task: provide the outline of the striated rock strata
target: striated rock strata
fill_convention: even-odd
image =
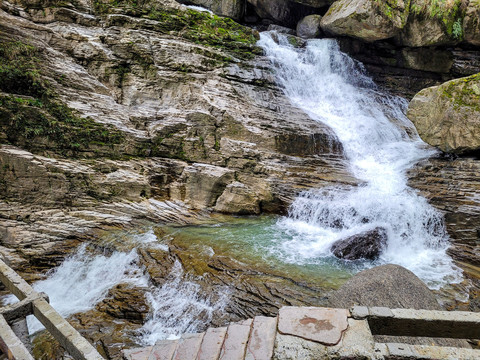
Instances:
[[[155,11],[130,7],[126,2],[121,12],[108,2],[65,6],[45,5],[41,12],[35,7],[3,1],[0,13],[0,38],[5,47],[25,43],[24,47],[15,50],[39,61],[24,60],[40,74],[41,94],[3,87],[0,130],[1,187],[4,212],[2,227],[10,229],[6,249],[38,237],[34,234],[16,236],[17,228],[34,230],[33,221],[25,221],[24,212],[31,208],[31,219],[48,224],[49,219],[33,215],[37,208],[59,209],[57,213],[75,214],[58,219],[57,226],[64,222],[64,238],[76,236],[69,223],[77,221],[78,212],[93,212],[89,220],[100,226],[111,215],[100,210],[115,203],[126,204],[115,209],[116,223],[127,225],[132,221],[131,208],[136,208],[133,218],[162,219],[161,202],[175,201],[180,203],[178,215],[180,222],[190,221],[192,211],[211,209],[227,213],[254,214],[261,212],[282,212],[301,189],[339,183],[357,183],[346,171],[341,146],[332,131],[292,106],[275,85],[266,60],[260,57],[250,61],[256,52],[254,32],[234,23],[163,2]],[[204,35],[198,24],[210,19],[233,33],[220,47],[213,35]],[[30,118],[22,114],[45,119],[45,128],[27,123],[14,133],[11,122]],[[59,126],[58,107],[67,114],[66,124],[79,124],[71,127]],[[78,133],[86,120],[93,129],[89,134]],[[176,206],[165,205],[171,212]],[[170,21],[171,30],[163,28]],[[31,253],[36,249],[33,239]]]

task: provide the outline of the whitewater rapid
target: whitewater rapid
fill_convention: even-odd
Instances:
[[[278,226],[289,235],[290,239],[278,244],[285,261],[307,263],[313,259],[331,256],[330,247],[335,241],[378,227],[386,228],[388,235],[387,247],[377,262],[362,264],[367,267],[384,263],[399,264],[411,270],[432,288],[437,288],[447,283],[458,282],[462,279],[461,272],[447,255],[448,239],[441,214],[414,190],[407,185],[406,173],[414,164],[435,154],[434,150],[421,141],[413,125],[405,115],[407,102],[403,99],[380,92],[360,64],[341,51],[336,41],[331,39],[309,40],[304,48],[296,48],[289,43],[287,37],[277,33],[265,32],[258,43],[265,51],[274,69],[277,81],[293,104],[302,109],[313,119],[329,126],[341,141],[350,170],[363,183],[356,187],[333,187],[313,190],[300,194],[289,209],[289,215],[278,222]]]
[[[51,270],[45,280],[38,281],[32,285],[36,291],[47,293],[50,303],[64,318],[94,309],[96,305],[108,297],[109,290],[120,284],[144,289],[146,301],[150,309],[150,313],[145,324],[137,331],[136,340],[139,344],[154,345],[158,340],[179,338],[180,334],[199,331],[210,324],[215,313],[222,312],[228,302],[228,288],[221,288],[210,294],[204,294],[199,284],[185,276],[182,266],[177,260],[161,286],[154,286],[144,267],[140,265],[140,261],[137,251],[115,251],[108,256],[90,252],[84,243],[58,267]],[[137,248],[146,246],[168,251],[168,247],[158,243],[156,236],[151,229],[143,234],[131,235],[130,241],[135,242]],[[43,329],[43,325],[31,314],[27,319],[29,333],[33,334]],[[14,303],[18,301],[13,294],[0,299],[3,304]]]

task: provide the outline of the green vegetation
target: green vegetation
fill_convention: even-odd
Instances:
[[[453,101],[454,107],[456,109],[463,107],[468,107],[473,111],[480,112],[480,73],[471,76],[454,80],[442,85],[443,89],[443,95]]]
[[[161,33],[177,35],[196,43],[213,47],[225,50],[240,58],[251,58],[256,54],[262,53],[260,49],[254,45],[258,39],[257,32],[247,27],[241,25],[229,18],[224,18],[204,12],[200,12],[189,9],[185,9],[165,8],[151,1],[133,0],[95,0],[95,9],[98,14],[105,14],[115,12],[115,9],[121,8],[123,13],[132,16],[148,18],[159,22],[155,29]]]
[[[80,117],[71,109],[59,100],[49,83],[42,75],[43,70],[40,51],[34,47],[23,42],[2,38],[0,33],[0,142],[17,145],[32,151],[48,150],[62,155],[79,156],[81,152],[92,151],[92,145],[111,148],[116,144],[122,143],[123,138],[122,133],[112,127],[97,123],[93,119]]]
[[[384,14],[397,26],[402,27],[406,24],[408,17],[408,11],[411,1],[415,0],[405,0],[400,3],[396,0],[376,0],[380,10]]]
[[[455,39],[460,40],[463,38],[463,21],[465,9],[465,0],[412,0],[411,7],[411,12],[417,16],[440,20],[445,27],[448,34]]]

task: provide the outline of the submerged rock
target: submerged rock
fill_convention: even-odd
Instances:
[[[387,235],[387,231],[383,228],[375,228],[374,230],[366,231],[336,242],[332,245],[331,250],[336,257],[348,260],[353,260],[364,259],[373,260],[379,257],[383,248],[385,247],[388,238]]]
[[[452,80],[439,86],[427,88],[419,92],[410,102],[407,115],[417,128],[419,134],[424,141],[446,152],[459,154],[478,151],[480,147],[480,73],[468,77]]]

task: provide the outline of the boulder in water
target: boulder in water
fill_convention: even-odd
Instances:
[[[366,259],[373,260],[379,257],[381,250],[385,247],[387,240],[387,231],[383,228],[378,227],[373,230],[363,232],[338,241],[332,245],[331,250],[336,257],[348,260]]]
[[[303,18],[297,25],[296,31],[298,36],[306,39],[315,38],[319,37],[321,33],[321,29],[320,24],[322,17],[319,15],[310,15]]]

